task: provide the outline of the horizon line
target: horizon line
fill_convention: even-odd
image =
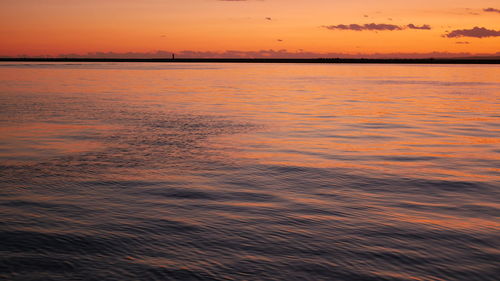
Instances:
[[[432,63],[455,64],[500,64],[500,56],[484,57],[478,56],[474,57],[463,57],[437,58],[433,57],[425,58],[339,58],[320,57],[316,58],[103,58],[53,57],[0,57],[0,62],[52,62],[172,62],[189,63],[204,62],[208,63],[212,62],[229,63],[233,62],[236,63],[395,63]]]

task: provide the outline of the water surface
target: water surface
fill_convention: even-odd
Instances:
[[[499,277],[500,156],[499,66],[423,65],[214,64],[132,63],[0,63],[0,279],[15,280],[495,280]]]

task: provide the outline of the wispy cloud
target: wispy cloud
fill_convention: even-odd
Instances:
[[[451,38],[466,37],[481,38],[492,37],[496,37],[500,36],[500,31],[496,30],[492,30],[482,27],[477,27],[477,26],[471,29],[466,29],[454,30],[443,35],[444,37]]]
[[[500,13],[500,9],[490,8],[492,7],[483,9],[484,12],[491,12]]]
[[[324,28],[331,30],[341,30],[364,31],[395,31],[407,29],[430,30],[431,26],[426,24],[419,26],[413,24],[409,24],[405,26],[401,26],[392,24],[386,24],[382,23],[382,24],[371,23],[369,24],[362,24],[364,25],[356,24],[343,24],[335,25],[321,26]]]

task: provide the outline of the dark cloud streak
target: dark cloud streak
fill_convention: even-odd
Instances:
[[[367,30],[370,31],[381,31],[386,30],[390,31],[399,30],[403,29],[399,26],[390,24],[378,24],[372,23],[370,24],[366,24],[362,25],[356,24],[347,24],[349,25],[342,24],[336,25],[322,26],[325,28],[331,30],[344,30],[363,31]]]
[[[405,26],[400,26],[392,24],[381,24],[372,23],[368,24],[362,24],[364,25],[356,24],[343,24],[335,25],[321,26],[324,28],[331,30],[341,30],[364,31],[395,31],[407,29],[426,30],[431,30],[431,26],[426,24],[419,26],[413,24],[409,24]]]
[[[491,12],[500,13],[500,9],[490,8],[486,8],[482,10],[485,12]]]
[[[454,30],[443,35],[445,37],[449,38],[468,37],[479,38],[496,37],[500,36],[500,31],[487,29],[483,27],[477,27],[477,26],[471,29],[466,29]]]
[[[248,51],[228,50],[223,52],[197,51],[192,51],[188,50],[175,52],[176,58],[442,58],[467,57],[472,55],[479,56],[500,56],[500,52],[495,54],[481,54],[459,53],[436,52],[428,53],[388,53],[382,54],[378,53],[366,54],[359,53],[355,54],[335,53],[324,53],[308,52],[304,50],[293,51],[289,51],[285,49],[277,50]],[[139,52],[120,53],[110,52],[96,52],[84,54],[62,54],[58,57],[67,58],[153,58],[170,58],[173,52],[167,51],[158,51],[149,53]]]
[[[407,28],[411,29],[424,30],[431,30],[431,26],[426,24],[425,24],[421,26],[417,26],[413,24],[409,24],[408,23]]]

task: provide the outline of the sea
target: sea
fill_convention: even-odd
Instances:
[[[500,66],[496,65],[197,63],[57,63],[1,62],[0,67],[0,280],[423,280],[500,280]]]

